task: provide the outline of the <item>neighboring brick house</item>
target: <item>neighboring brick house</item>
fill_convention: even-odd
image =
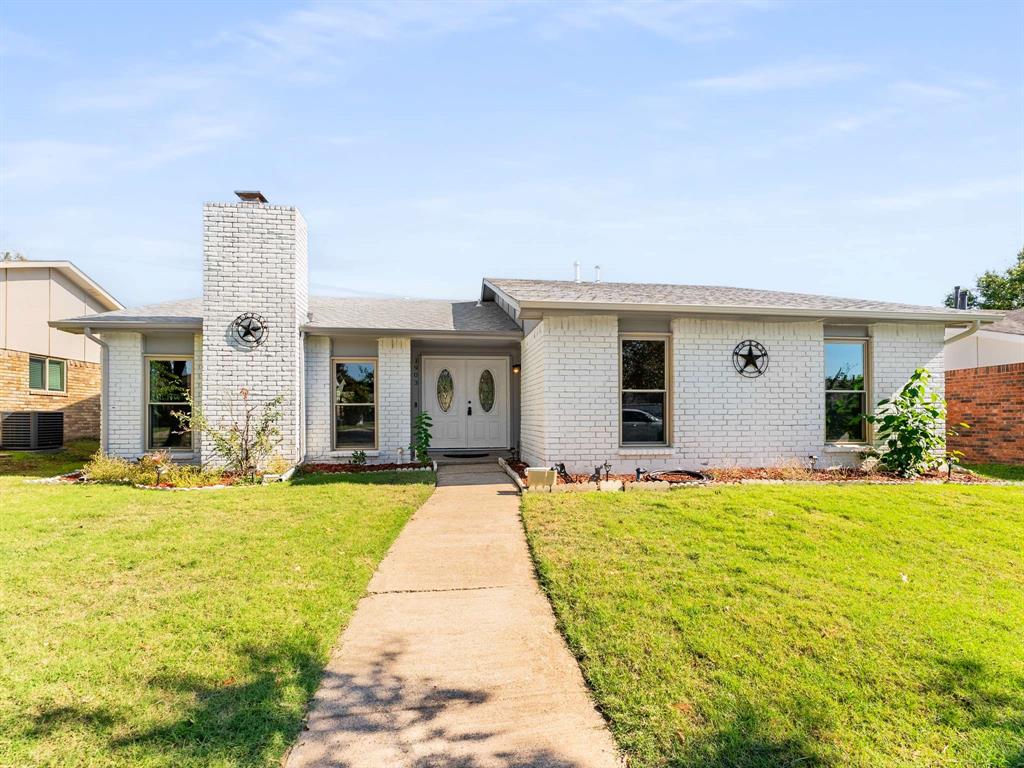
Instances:
[[[122,305],[69,261],[35,261],[7,256],[0,263],[0,444],[5,448],[19,448],[33,445],[32,436],[56,436],[62,423],[64,439],[100,436],[100,346],[82,335],[50,327],[48,322],[73,314],[82,316],[121,309]],[[38,413],[50,414],[39,420]]]
[[[949,441],[950,448],[962,451],[967,462],[1024,464],[1024,309],[1008,313],[1003,319],[984,328],[975,328],[951,337],[946,341],[946,394],[948,406],[948,422],[958,434]],[[969,430],[956,427],[960,422],[970,425]]]
[[[180,432],[174,412],[187,409],[187,394],[214,423],[231,419],[243,387],[257,403],[282,395],[281,454],[289,460],[341,460],[362,449],[374,463],[407,459],[413,416],[423,409],[433,418],[433,448],[446,451],[518,449],[527,463],[545,466],[564,461],[572,470],[590,470],[608,460],[616,471],[729,464],[762,465],[819,458],[822,465],[853,464],[871,437],[862,418],[876,401],[897,391],[916,368],[928,367],[940,392],[943,385],[943,340],[946,329],[996,321],[1002,314],[737,288],[484,278],[479,299],[464,301],[339,298],[308,296],[306,223],[296,208],[269,205],[260,193],[238,193],[243,202],[204,206],[203,297],[62,320],[56,325],[73,333],[89,329],[103,340],[110,379],[103,444],[110,453],[132,457],[154,449],[169,449],[184,460],[216,461],[211,448]]]

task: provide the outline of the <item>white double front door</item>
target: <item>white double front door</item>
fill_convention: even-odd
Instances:
[[[422,361],[422,401],[424,409],[432,418],[432,447],[442,449],[475,448],[507,448],[509,444],[509,359],[501,357],[439,357],[423,356]]]

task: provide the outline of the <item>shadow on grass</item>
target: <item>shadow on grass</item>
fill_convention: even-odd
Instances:
[[[81,468],[98,449],[98,441],[90,439],[69,441],[61,450],[33,451],[0,451],[0,476],[49,477],[65,473]]]
[[[432,471],[428,470],[420,471],[386,472],[346,473],[324,473],[296,474],[290,482],[294,485],[323,485],[336,484],[359,485],[394,485],[417,484],[434,484],[435,477]]]
[[[743,703],[727,726],[693,734],[681,734],[685,740],[670,762],[671,766],[700,766],[704,768],[772,768],[776,766],[798,766],[802,768],[826,768],[844,763],[844,758],[830,749],[828,719],[804,712],[796,725],[798,733],[783,737],[773,730],[773,726],[748,703]],[[1022,766],[1024,735],[1024,678],[1007,679],[987,671],[979,661],[963,657],[942,657],[935,660],[936,676],[921,687],[922,691],[937,698],[939,702],[930,704],[938,720],[966,738],[968,732],[982,730],[996,731],[996,738],[983,740],[1001,753],[993,765]]]
[[[28,735],[39,738],[57,735],[60,731],[89,732],[89,741],[103,743],[113,764],[133,765],[154,759],[174,765],[266,765],[279,760],[286,746],[302,735],[288,765],[328,764],[342,768],[367,764],[365,737],[380,734],[404,754],[419,753],[415,767],[481,768],[498,765],[508,768],[583,768],[579,763],[549,750],[505,752],[489,750],[483,742],[502,733],[497,723],[477,730],[452,726],[466,721],[466,711],[490,701],[487,691],[445,686],[430,678],[405,679],[392,671],[404,651],[392,643],[358,675],[324,672],[310,645],[295,643],[269,648],[249,649],[242,682],[210,680],[199,676],[168,674],[150,679],[151,687],[163,693],[159,698],[193,702],[173,720],[141,728],[131,720],[133,701],[119,711],[84,704],[51,708],[35,714]],[[308,723],[299,707],[287,705],[297,685],[307,703],[322,683],[322,690],[313,701]],[[329,756],[305,751],[302,744],[311,738],[317,748],[327,740]]]
[[[957,729],[984,729],[1006,731],[1017,744],[1024,742],[1024,677],[1009,678],[992,674],[978,661],[962,657],[941,657],[935,660],[939,671],[934,679],[925,685],[924,690],[940,698],[937,715],[941,722]]]
[[[827,729],[823,721],[805,715],[800,722],[802,733],[781,737],[772,731],[772,727],[748,702],[740,705],[732,720],[726,726],[698,735],[688,735],[680,752],[673,756],[670,766],[700,766],[707,768],[774,768],[778,766],[796,766],[800,768],[827,768],[837,764],[835,757],[826,753],[821,747],[821,741],[814,734],[823,734]]]

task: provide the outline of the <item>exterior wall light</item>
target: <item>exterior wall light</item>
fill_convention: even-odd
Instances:
[[[520,374],[521,370],[521,365],[517,363],[516,363],[514,364],[513,364],[511,369],[513,374],[516,375]]]

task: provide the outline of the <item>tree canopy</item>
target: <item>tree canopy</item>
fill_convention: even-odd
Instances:
[[[1024,247],[1017,255],[1016,263],[1008,268],[1005,274],[993,271],[986,271],[976,279],[976,288],[968,290],[967,307],[974,309],[988,309],[1011,310],[1024,308]],[[945,298],[945,306],[955,307],[955,296],[951,293]]]

